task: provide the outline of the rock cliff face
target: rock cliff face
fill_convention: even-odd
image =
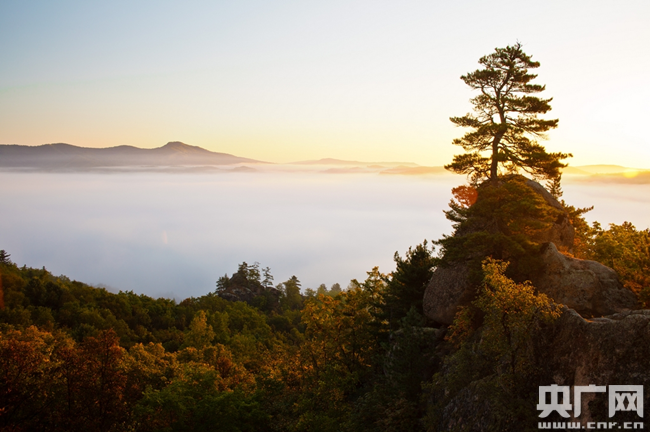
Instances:
[[[557,412],[541,420],[536,410],[539,386],[569,386],[573,404],[575,386],[642,385],[647,389],[641,402],[645,407],[650,406],[650,368],[650,310],[633,310],[638,307],[636,295],[622,286],[615,271],[595,261],[577,259],[570,256],[573,246],[574,232],[568,216],[560,204],[538,183],[529,181],[525,184],[542,197],[559,217],[548,230],[536,232],[530,239],[539,246],[527,259],[537,260],[539,271],[531,272],[530,279],[537,292],[543,293],[562,306],[562,314],[553,324],[535,326],[522,352],[527,352],[529,369],[513,378],[503,367],[504,356],[488,367],[484,361],[487,357],[477,341],[483,340],[482,327],[473,334],[474,340],[458,352],[441,342],[438,349],[453,352],[434,378],[434,389],[429,402],[430,416],[429,430],[494,431],[538,430],[538,421],[555,422],[578,422],[583,429],[590,421],[640,422],[645,421],[634,411],[619,412],[614,420],[609,417],[608,393],[584,393],[580,403],[580,415],[571,409],[572,418],[562,418]],[[470,282],[470,260],[452,262],[435,270],[424,295],[423,308],[426,316],[444,326],[452,323],[459,306],[467,305],[475,298],[479,287]],[[456,232],[460,239],[468,232]],[[519,391],[516,397],[510,391]]]
[[[547,295],[556,302],[565,305],[586,317],[603,316],[635,308],[637,303],[636,296],[629,290],[622,286],[614,270],[597,262],[572,258],[561,253],[573,251],[574,230],[566,213],[559,202],[542,186],[534,181],[528,180],[525,184],[541,196],[549,206],[562,211],[554,224],[547,230],[537,232],[532,240],[541,245],[538,259],[541,263],[541,270],[530,277],[531,281],[538,291]],[[441,324],[450,325],[459,306],[467,305],[474,299],[477,288],[469,283],[467,264],[460,262],[450,266],[437,268],[425,292],[423,303],[424,313],[431,319]]]
[[[469,283],[467,266],[460,264],[450,267],[438,267],[434,272],[431,280],[425,292],[423,302],[423,309],[426,316],[439,323],[447,325],[452,323],[458,307],[464,305],[468,304],[474,299],[475,291]]]
[[[555,385],[570,387],[570,402],[575,403],[574,386],[641,385],[647,390],[650,385],[650,370],[647,366],[650,355],[650,310],[633,311],[585,321],[575,310],[564,308],[562,315],[555,323],[544,331],[536,341],[538,373],[535,382],[530,383],[533,387]],[[576,415],[575,406],[568,410],[571,418],[564,418],[555,413],[541,420],[536,405],[539,401],[537,394],[532,393],[528,396],[523,409],[526,414],[516,425],[501,425],[495,413],[499,408],[499,404],[486,390],[495,376],[486,376],[469,383],[454,395],[442,408],[435,430],[487,431],[500,430],[537,430],[537,422],[576,422],[586,429],[588,422],[599,422],[616,421],[619,426],[626,422],[644,422],[644,418],[639,417],[636,411],[618,411],[613,419],[609,417],[608,393],[582,393],[579,415]],[[642,403],[644,407],[650,406],[650,392],[644,391]]]
[[[552,242],[544,246],[539,258],[543,264],[542,271],[531,280],[537,291],[547,295],[556,302],[565,305],[586,317],[603,316],[632,309],[638,306],[635,294],[622,286],[615,271],[597,262],[572,258],[560,253]],[[475,297],[476,287],[471,286],[467,278],[468,271],[466,266],[459,264],[454,266],[437,268],[425,292],[423,303],[424,312],[429,318],[441,324],[450,325],[459,307],[469,304]]]
[[[551,384],[574,386],[599,385],[643,385],[647,387],[650,383],[650,370],[647,365],[650,358],[650,310],[638,310],[585,321],[575,310],[565,309],[559,320],[543,336],[540,345],[547,347],[547,355],[543,358]],[[604,409],[608,398],[602,393],[583,398],[580,420],[584,423],[588,419],[606,419],[609,413]],[[635,413],[629,413],[629,421],[640,421]],[[645,392],[644,406],[649,406],[650,394]]]
[[[240,301],[252,304],[255,298],[266,295],[268,295],[276,299],[280,297],[280,291],[273,287],[266,287],[268,288],[261,287],[233,286],[224,291],[218,293],[219,296],[229,301],[234,302]]]
[[[572,258],[559,253],[557,249],[553,243],[548,243],[544,248],[540,258],[544,263],[544,271],[532,281],[538,291],[547,295],[555,301],[576,310],[579,314],[585,317],[604,316],[635,308],[637,301],[634,293],[622,286],[615,271],[597,262]]]

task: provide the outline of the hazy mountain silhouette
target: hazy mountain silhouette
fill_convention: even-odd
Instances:
[[[92,148],[80,147],[62,143],[35,146],[13,145],[0,145],[0,167],[11,168],[29,168],[53,170],[69,170],[108,167],[186,166],[209,165],[230,165],[244,163],[266,163],[258,160],[239,157],[225,153],[212,152],[197,146],[192,146],[179,142],[170,142],[162,147],[151,149],[144,149],[126,145],[106,148]]]

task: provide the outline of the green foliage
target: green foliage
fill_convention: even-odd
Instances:
[[[546,86],[531,83],[538,75],[529,73],[529,69],[538,68],[540,64],[524,53],[519,42],[514,45],[496,49],[494,53],[482,57],[479,61],[483,68],[460,77],[469,87],[481,93],[470,101],[474,107],[474,114],[467,114],[462,117],[450,117],[451,121],[458,126],[473,129],[461,138],[454,139],[453,144],[460,146],[468,153],[455,156],[453,162],[444,167],[455,172],[469,175],[474,185],[486,179],[496,182],[499,175],[505,173],[516,173],[521,169],[536,178],[553,180],[559,178],[561,168],[567,166],[559,161],[572,155],[561,153],[547,153],[545,149],[532,138],[545,138],[544,133],[557,127],[558,120],[546,120],[538,118],[539,114],[544,114],[551,110],[550,103],[552,99],[542,99],[532,95],[544,91]],[[482,154],[488,152],[487,157]]]
[[[528,373],[534,361],[531,350],[531,338],[537,325],[550,323],[560,316],[559,307],[544,294],[535,294],[535,289],[529,281],[518,284],[504,275],[509,263],[487,258],[482,265],[484,276],[484,286],[478,297],[472,304],[482,312],[483,320],[482,331],[479,348],[482,352],[493,358],[499,375],[511,378]],[[466,313],[460,313],[450,329],[454,341],[462,343],[469,339],[467,317]]]
[[[288,280],[278,286],[279,289],[283,295],[280,300],[281,305],[283,310],[294,310],[301,309],[303,304],[303,299],[300,293],[300,282],[295,275]]]
[[[383,317],[388,320],[392,329],[399,328],[400,320],[406,316],[413,307],[418,314],[423,315],[422,302],[427,285],[432,276],[436,260],[433,254],[435,250],[429,248],[426,240],[421,244],[407,250],[404,259],[396,252],[394,256],[396,268],[387,280],[384,302],[384,310]]]
[[[223,391],[219,389],[221,377],[215,369],[196,363],[189,363],[180,368],[177,374],[168,385],[161,389],[147,389],[135,408],[135,414],[141,431],[211,431],[215,430],[232,432],[265,430],[269,419],[267,415],[260,409],[260,405],[254,394],[248,395],[238,388],[233,391]]]
[[[9,257],[12,255],[8,254],[5,250],[0,250],[0,264],[10,265],[12,263]]]
[[[511,262],[508,275],[516,280],[525,280],[539,270],[540,263],[537,257],[543,235],[554,223],[562,215],[562,211],[547,204],[541,195],[528,186],[524,177],[516,175],[503,178],[497,185],[490,182],[485,182],[476,188],[477,197],[473,205],[467,205],[466,190],[449,203],[450,210],[445,212],[448,219],[453,222],[454,231],[452,235],[444,237],[435,243],[441,246],[441,265],[449,265],[455,262],[469,262],[471,280],[476,284],[482,280],[481,263],[487,256]]]
[[[421,389],[420,383],[426,379],[426,370],[431,368],[435,361],[433,349],[435,341],[442,330],[424,327],[425,319],[413,306],[404,318],[400,320],[400,329],[391,334],[392,343],[384,361],[383,369],[386,375],[399,391],[405,395],[411,400],[416,401]]]

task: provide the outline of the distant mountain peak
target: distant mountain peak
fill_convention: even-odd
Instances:
[[[163,150],[170,150],[180,152],[209,152],[209,151],[201,147],[189,145],[179,141],[172,141],[163,146],[158,149]]]
[[[193,147],[197,147],[195,146],[191,146],[182,142],[178,141],[173,141],[169,142],[160,148],[180,148]]]

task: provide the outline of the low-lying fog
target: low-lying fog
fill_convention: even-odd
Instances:
[[[428,239],[437,239],[452,229],[443,214],[451,197],[451,188],[464,182],[464,177],[447,174],[416,176],[380,175],[375,173],[329,174],[313,171],[275,171],[261,172],[203,173],[34,173],[0,172],[0,249],[5,249],[19,266],[45,267],[53,273],[95,285],[103,285],[114,291],[129,290],[154,296],[181,298],[202,295],[214,289],[217,277],[234,272],[242,261],[269,266],[277,284],[296,274],[304,288],[337,282],[345,287],[352,278],[365,279],[365,272],[377,265],[385,273],[394,269],[393,255],[397,250],[402,256],[408,248]],[[642,230],[650,226],[650,184],[615,184],[572,181],[564,180],[564,200],[576,206],[596,206],[586,219],[600,221],[604,226],[629,220]]]

